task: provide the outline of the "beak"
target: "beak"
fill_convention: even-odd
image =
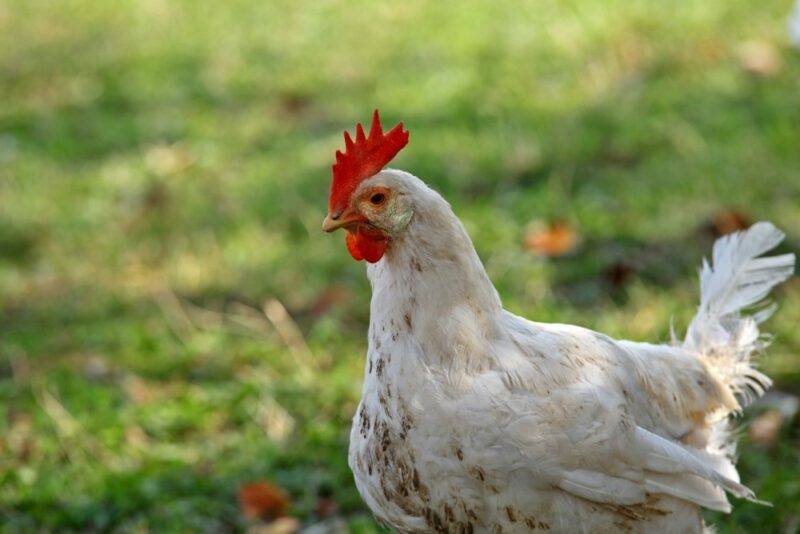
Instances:
[[[335,214],[328,213],[325,218],[322,225],[322,230],[329,233],[343,227],[364,221],[363,219],[358,213],[343,213],[339,212]]]

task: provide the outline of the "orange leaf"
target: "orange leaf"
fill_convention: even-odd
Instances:
[[[243,485],[239,489],[238,496],[240,507],[244,516],[250,519],[272,519],[284,516],[289,506],[290,502],[288,497],[282,489],[266,481],[262,481]]]
[[[539,255],[549,257],[557,257],[565,255],[573,251],[579,243],[580,238],[577,232],[573,227],[566,223],[561,221],[556,221],[546,225],[536,224],[532,230],[527,233],[524,244],[525,248]]]
[[[331,517],[336,514],[338,510],[338,506],[336,502],[332,499],[328,497],[319,497],[314,508],[314,512],[317,517],[322,519],[326,518]]]
[[[750,217],[740,211],[734,210],[726,210],[714,214],[711,221],[714,234],[717,237],[741,230],[747,229],[752,223]]]

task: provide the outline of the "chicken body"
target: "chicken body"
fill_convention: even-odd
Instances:
[[[402,171],[384,170],[361,186],[380,185],[400,192],[413,207],[413,218],[393,237],[384,257],[367,268],[373,291],[363,396],[353,421],[349,459],[360,494],[379,520],[402,532],[528,532],[700,532],[704,528],[699,507],[730,511],[725,491],[753,500],[752,492],[740,484],[732,460],[733,446],[727,433],[728,415],[741,407],[736,397],[748,387],[760,394],[769,380],[748,365],[749,354],[759,347],[756,320],[739,316],[739,308],[761,299],[772,286],[791,275],[794,260],[789,255],[760,259],[743,286],[721,266],[708,267],[699,312],[683,344],[657,345],[614,340],[596,332],[569,325],[534,323],[505,311],[463,227],[442,197],[416,178]],[[775,245],[782,235],[765,222],[748,235],[761,241],[756,256]],[[743,241],[715,250],[715,258],[747,244]]]

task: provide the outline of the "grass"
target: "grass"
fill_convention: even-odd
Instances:
[[[268,479],[292,494],[292,515],[313,524],[320,496],[333,501],[354,532],[375,531],[346,466],[347,431],[360,391],[369,297],[363,266],[348,258],[341,239],[320,233],[334,149],[341,147],[341,131],[380,108],[387,124],[403,119],[412,133],[411,143],[395,162],[443,192],[465,223],[508,309],[539,320],[576,323],[629,339],[666,340],[671,317],[684,328],[696,303],[695,265],[711,243],[702,227],[716,213],[734,208],[752,219],[769,219],[789,232],[789,250],[800,244],[800,57],[784,41],[790,0],[716,0],[676,3],[636,0],[595,1],[384,3],[238,0],[213,4],[185,1],[10,0],[0,5],[0,516],[4,530],[228,531],[248,528],[235,497],[241,484]],[[722,532],[795,532],[800,518],[800,431],[789,423],[775,446],[761,448],[744,440],[740,464],[744,481],[775,508],[737,502],[733,515],[712,517]],[[781,308],[767,326],[776,338],[762,365],[782,390],[800,392],[800,285],[793,281],[777,293]],[[583,246],[569,258],[549,260],[533,256],[520,245],[531,220],[565,220],[582,235]],[[614,285],[603,273],[633,261],[633,273]],[[747,42],[767,49],[748,64]]]

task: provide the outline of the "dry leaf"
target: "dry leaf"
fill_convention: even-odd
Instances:
[[[734,210],[725,210],[714,214],[710,223],[710,229],[715,238],[737,231],[746,229],[750,227],[752,223],[750,217],[740,211]]]
[[[749,428],[749,437],[752,442],[764,446],[771,446],[777,441],[783,421],[783,417],[780,411],[776,409],[771,409],[756,417],[753,421]]]
[[[316,517],[323,519],[328,518],[334,515],[338,512],[338,505],[331,497],[319,497],[316,502],[314,510]]]
[[[738,49],[738,55],[739,61],[743,69],[749,73],[761,77],[770,77],[778,73],[782,67],[783,62],[779,51],[776,46],[769,42],[753,40],[742,43]]]
[[[623,288],[631,278],[635,271],[635,269],[630,265],[622,261],[618,261],[611,265],[605,270],[604,275],[606,279],[614,288]]]
[[[302,115],[308,111],[313,103],[312,99],[307,95],[294,92],[286,92],[278,96],[278,104],[282,112],[286,115],[292,117],[296,117]]]
[[[576,230],[566,222],[557,221],[547,224],[535,223],[525,236],[524,244],[526,249],[542,256],[551,257],[557,257],[565,255],[575,250],[581,240]]]
[[[284,516],[290,504],[289,498],[283,490],[275,485],[265,481],[246,484],[240,487],[238,494],[240,507],[244,516],[250,519],[272,519]]]

